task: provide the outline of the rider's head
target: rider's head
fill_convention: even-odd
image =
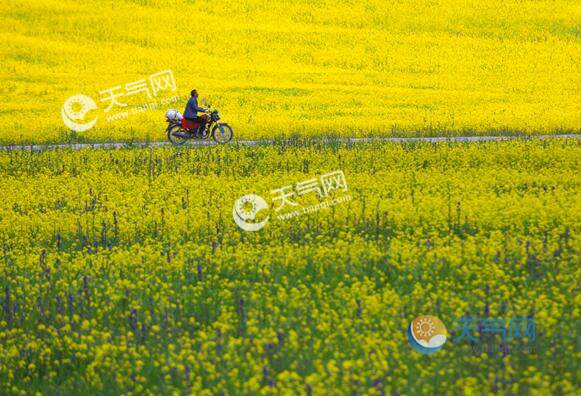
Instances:
[[[197,99],[198,93],[196,89],[195,89],[191,91],[191,95],[192,97],[196,97]]]

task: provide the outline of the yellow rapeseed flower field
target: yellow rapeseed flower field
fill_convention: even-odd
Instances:
[[[0,395],[274,395],[578,395],[578,324],[580,316],[581,141],[577,138],[528,139],[529,135],[579,134],[581,127],[581,6],[574,0],[336,0],[246,0],[242,1],[158,0],[3,0],[0,7]],[[182,111],[193,87],[200,91],[200,104],[210,103],[234,129],[236,140],[226,145],[194,147],[137,147],[129,143],[166,140],[164,112],[170,107]],[[482,142],[353,140],[344,137],[406,137],[519,134],[528,138]],[[444,346],[418,341],[414,331],[433,333],[432,322],[415,329],[412,321],[423,315],[436,316],[446,329]],[[124,141],[123,148],[107,149],[93,146],[7,147],[13,145]],[[85,131],[71,131],[63,121],[65,115],[81,114],[96,125]],[[84,95],[94,102],[93,110],[64,105],[73,95]],[[263,204],[251,194],[269,199],[256,217],[240,217]],[[237,144],[238,139],[267,140],[255,145]]]
[[[0,92],[0,142],[9,143],[74,140],[163,140],[163,113],[169,106],[182,110],[191,88],[199,88],[202,97],[221,110],[240,138],[267,138],[284,135],[436,135],[524,133],[553,133],[579,130],[581,118],[581,71],[579,33],[581,6],[575,0],[519,0],[317,1],[309,0],[275,1],[265,0],[227,1],[133,0],[121,1],[5,0],[0,5]],[[125,109],[115,107],[104,113],[108,103],[101,91],[134,82],[166,69],[173,72],[180,101],[118,119],[106,120]],[[72,135],[62,122],[60,109],[65,99],[76,94],[87,94],[97,102],[98,126],[86,132]],[[120,99],[132,109],[154,101],[142,92]]]
[[[580,182],[578,141],[535,141],[470,144],[322,144],[303,141],[260,147],[230,146],[188,150],[171,148],[0,153],[1,194],[0,211],[0,380],[3,394],[261,394],[575,394],[577,353],[576,324],[580,308],[575,296],[579,274]],[[273,219],[259,233],[243,232],[232,220],[232,202],[244,192],[262,192],[342,168],[353,199],[346,203],[288,220]],[[512,340],[507,351],[473,349],[500,344],[501,336],[474,331],[476,345],[461,341],[454,321],[465,316],[487,318],[527,317],[537,322],[536,340]],[[411,319],[424,312],[439,316],[453,336],[440,352],[426,357],[408,346],[405,330]]]

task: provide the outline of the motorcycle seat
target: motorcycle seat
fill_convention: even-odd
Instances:
[[[181,127],[184,129],[195,129],[199,128],[200,124],[199,122],[194,121],[184,118],[183,118],[181,122]]]

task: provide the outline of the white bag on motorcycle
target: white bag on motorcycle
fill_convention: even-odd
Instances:
[[[169,109],[166,113],[166,118],[168,121],[177,122],[181,122],[181,121],[183,118],[182,114],[178,111],[174,109]]]

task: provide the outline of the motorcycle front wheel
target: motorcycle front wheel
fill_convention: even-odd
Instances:
[[[175,124],[174,125],[170,125],[167,130],[168,134],[168,140],[175,146],[180,146],[184,144],[188,139],[186,135],[185,131],[183,131],[179,125]]]
[[[212,134],[215,141],[220,144],[224,144],[230,142],[233,137],[233,130],[228,124],[224,123],[217,123],[212,129]]]

